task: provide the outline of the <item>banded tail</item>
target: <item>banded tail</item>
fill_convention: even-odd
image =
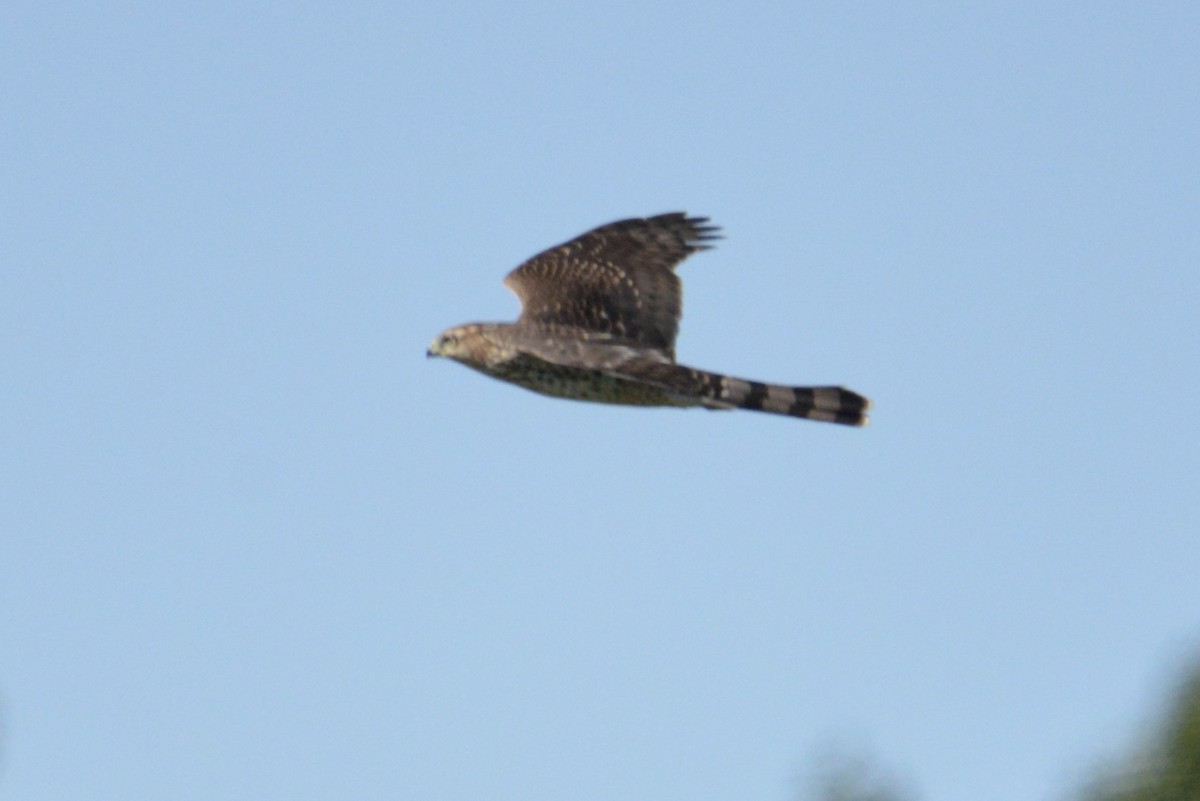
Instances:
[[[868,421],[867,412],[871,404],[866,397],[845,388],[834,386],[812,387],[791,387],[747,380],[698,371],[705,382],[705,396],[720,404],[728,404],[735,407],[845,425],[864,426]]]
[[[867,413],[871,406],[870,400],[856,392],[837,386],[803,387],[785,386],[742,379],[675,364],[658,362],[639,362],[636,376],[684,399],[690,398],[698,405],[713,409],[740,408],[844,425],[863,426],[868,423]],[[623,366],[621,372],[628,374],[627,369]]]

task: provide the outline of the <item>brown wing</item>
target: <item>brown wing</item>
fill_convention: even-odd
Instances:
[[[504,284],[518,295],[523,307],[518,323],[562,325],[610,335],[672,354],[682,309],[681,284],[673,269],[691,253],[711,247],[706,243],[717,238],[718,227],[706,225],[707,217],[688,217],[683,213],[670,213],[647,218],[628,219],[604,225],[530,259],[509,273]]]

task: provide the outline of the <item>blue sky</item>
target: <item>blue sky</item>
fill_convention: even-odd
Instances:
[[[1155,708],[1200,635],[1200,425],[1191,407],[1200,386],[1200,158],[1200,12],[1193,3],[819,4],[370,4],[8,4],[0,36],[0,198],[0,797],[16,799],[798,799],[830,749],[869,755],[926,800],[1064,798],[1099,760],[1121,751]],[[711,216],[727,239],[686,263],[680,361],[761,380],[848,384],[876,401],[872,426],[855,430],[748,413],[613,408],[545,399],[423,355],[429,340],[453,323],[516,316],[501,277],[529,255],[612,219],[677,210]]]

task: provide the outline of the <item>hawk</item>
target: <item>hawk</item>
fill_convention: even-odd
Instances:
[[[682,285],[674,270],[690,254],[710,248],[719,231],[706,217],[689,217],[684,213],[670,213],[646,218],[627,219],[604,225],[529,259],[506,275],[505,285],[519,297],[523,310],[515,323],[472,323],[445,330],[430,346],[426,355],[450,358],[487,375],[549,396],[624,405],[746,409],[849,425],[866,425],[869,399],[838,386],[794,387],[741,379],[676,364],[674,346],[682,311]]]

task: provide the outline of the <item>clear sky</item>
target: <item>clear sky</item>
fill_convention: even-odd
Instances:
[[[23,801],[114,799],[304,799],[793,801],[829,749],[867,753],[928,801],[1058,799],[1137,733],[1200,634],[1200,8],[1196,3],[405,3],[15,3],[6,4],[0,40],[0,797]],[[501,277],[529,255],[612,219],[677,210],[710,216],[726,233],[718,248],[688,260],[680,361],[759,380],[846,384],[876,401],[872,425],[863,431],[750,413],[614,408],[546,399],[423,354],[441,328],[517,314]]]

